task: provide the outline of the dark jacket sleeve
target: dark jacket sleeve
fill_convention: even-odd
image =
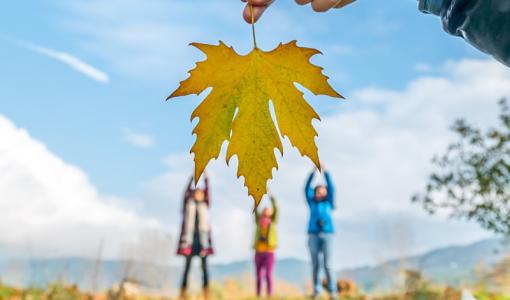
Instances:
[[[449,34],[461,37],[478,49],[492,56],[505,65],[510,66],[510,0],[419,0],[419,7],[422,12],[429,13],[440,16],[445,30]]]
[[[189,180],[188,184],[187,184],[183,199],[183,203],[182,208],[183,215],[185,215],[186,210],[187,200],[191,198],[192,196],[192,192],[193,178],[192,176]]]

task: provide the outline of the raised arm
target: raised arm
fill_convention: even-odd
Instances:
[[[205,188],[204,189],[205,201],[208,207],[209,206],[210,206],[211,197],[210,196],[210,186],[209,179],[206,173],[204,173]]]
[[[186,187],[185,194],[185,195],[189,195],[190,194],[192,190],[193,180],[193,176],[191,176]]]
[[[335,190],[334,185],[331,179],[330,173],[328,171],[324,171],[324,175],[326,183],[327,193],[328,191],[327,201],[331,203],[332,208],[335,208],[335,194],[334,196]]]
[[[310,204],[311,201],[313,201],[314,195],[314,191],[312,187],[311,188],[311,184],[315,174],[315,170],[313,171],[312,171],[305,185],[305,196],[308,203]]]
[[[271,195],[271,201],[273,209],[273,216],[272,218],[274,223],[277,223],[278,221],[279,215],[279,211],[278,207],[277,202],[274,196]]]
[[[193,177],[190,178],[185,191],[183,199],[183,213],[185,213],[186,209],[186,201],[192,196],[191,193],[192,191]]]

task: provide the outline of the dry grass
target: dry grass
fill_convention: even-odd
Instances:
[[[135,295],[122,294],[109,292],[94,294],[89,294],[81,291],[75,286],[66,286],[58,284],[50,286],[46,289],[20,289],[4,286],[0,286],[0,299],[4,300],[179,300],[181,299],[156,296],[149,296],[141,294]],[[226,280],[222,285],[213,285],[206,296],[204,293],[195,293],[182,299],[185,300],[254,300],[252,286],[235,280]],[[430,291],[420,291],[412,293],[390,295],[370,298],[366,296],[361,295],[353,297],[341,297],[340,300],[460,300],[460,292],[450,289]],[[282,285],[278,285],[290,292],[282,296],[284,290],[279,290],[280,295],[270,298],[276,300],[304,300],[308,298],[301,296],[297,288]],[[507,298],[497,298],[486,296],[483,300],[510,300]]]

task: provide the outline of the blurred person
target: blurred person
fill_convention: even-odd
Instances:
[[[210,191],[209,186],[209,179],[204,172],[205,182],[205,188],[193,188],[193,176],[189,182],[184,196],[183,205],[183,218],[179,243],[177,254],[185,257],[185,265],[181,288],[181,297],[185,298],[187,293],[189,273],[193,257],[199,256],[201,260],[203,279],[203,289],[204,295],[208,295],[209,279],[207,261],[207,257],[214,253],[212,245],[211,232],[211,227],[209,221]]]
[[[313,291],[312,298],[318,298],[321,288],[321,281],[319,280],[320,264],[321,259],[326,277],[327,289],[330,297],[335,297],[336,291],[334,278],[331,267],[331,245],[334,232],[334,228],[332,212],[335,208],[334,189],[329,172],[322,166],[321,168],[325,178],[326,184],[312,187],[312,182],[317,171],[315,168],[310,174],[305,186],[305,195],[310,211],[310,215],[308,225],[308,243],[312,264]]]
[[[271,297],[273,293],[273,273],[275,261],[275,252],[278,242],[277,231],[278,213],[278,209],[276,201],[274,197],[270,194],[271,203],[271,207],[268,206],[263,208],[261,214],[255,209],[255,221],[256,227],[254,241],[255,258],[254,258],[256,270],[256,291],[257,297],[261,297],[262,285],[265,278],[267,288],[267,296]]]
[[[491,55],[496,59],[507,66],[510,66],[510,0],[418,0],[418,7],[421,12],[441,17],[444,30],[448,33],[462,38],[478,49],[486,53]],[[301,5],[310,4],[314,11],[319,12],[324,12],[334,8],[341,8],[356,1],[354,0],[295,0],[296,3]],[[258,20],[266,9],[275,1],[273,0],[250,0],[243,12],[244,19],[251,24],[251,11],[248,5],[251,4],[253,8],[253,16],[255,20]]]

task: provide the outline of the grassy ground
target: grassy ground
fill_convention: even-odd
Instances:
[[[67,286],[59,284],[54,284],[45,289],[19,289],[3,285],[0,285],[0,300],[7,300],[179,300],[175,299],[155,296],[133,295],[124,295],[115,291],[95,294],[91,294],[80,291],[74,286]],[[340,300],[461,300],[461,295],[460,291],[448,288],[446,289],[435,289],[423,290],[401,294],[369,297],[362,295],[347,297],[348,296],[340,297]],[[246,300],[255,300],[255,298],[249,296],[249,292],[241,290],[239,287],[228,286],[222,287],[217,286],[211,289],[208,299],[213,300],[235,300],[239,299]],[[479,291],[475,293],[475,297],[480,300],[510,300],[510,297]],[[278,297],[271,298],[277,300],[304,300],[308,298],[296,296]],[[185,300],[199,300],[206,299],[202,294],[188,296]]]

